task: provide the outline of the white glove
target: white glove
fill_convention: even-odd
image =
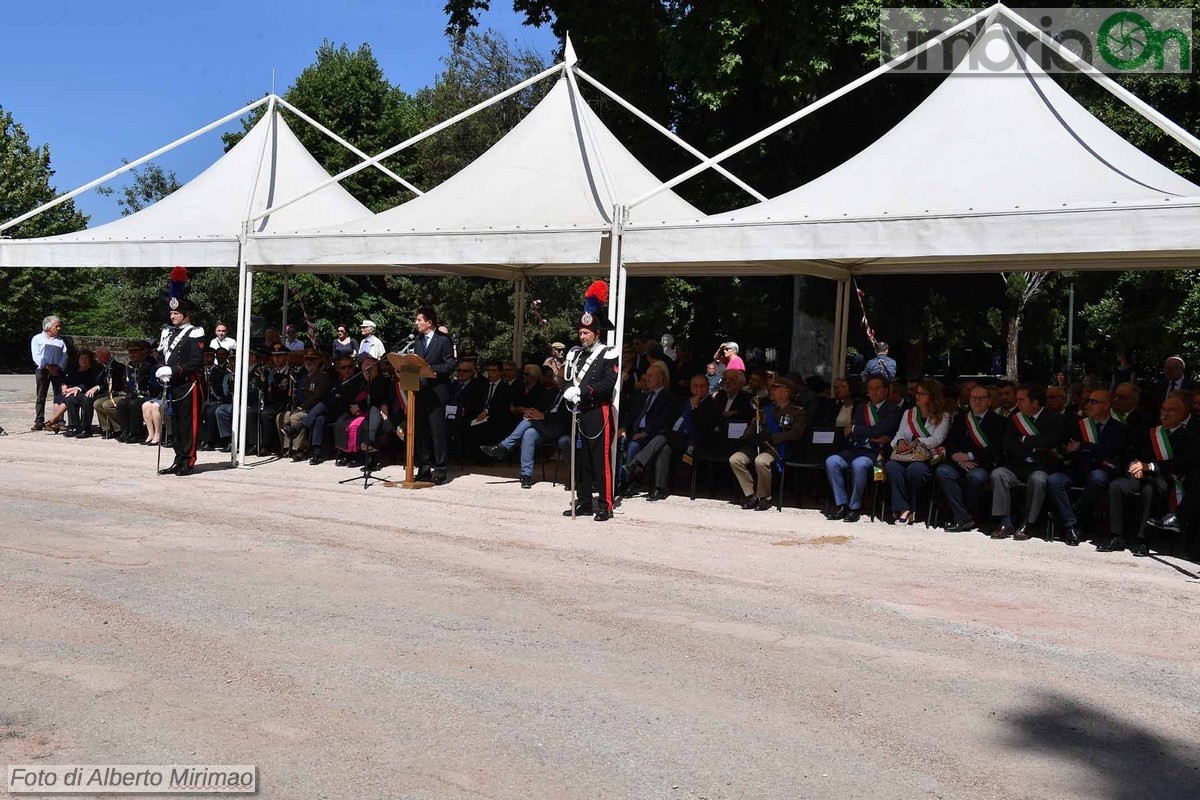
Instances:
[[[160,382],[168,382],[172,376],[172,368],[167,366],[161,366],[156,370],[155,375]]]
[[[581,392],[578,386],[569,386],[564,392],[563,398],[570,403],[576,403],[580,398]]]

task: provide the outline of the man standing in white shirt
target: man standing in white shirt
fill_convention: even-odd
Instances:
[[[215,352],[219,349],[230,351],[236,350],[237,346],[237,341],[227,335],[227,325],[224,323],[217,323],[215,330],[215,337],[209,342],[209,349]]]
[[[297,328],[293,325],[288,325],[285,330],[285,338],[284,342],[289,351],[299,351],[305,349],[305,343],[297,338]]]
[[[35,420],[31,430],[36,431],[41,430],[45,427],[44,408],[48,391],[52,386],[56,395],[61,391],[63,372],[66,368],[68,359],[66,343],[61,337],[61,321],[57,316],[49,315],[43,321],[43,331],[31,338],[31,355],[35,368],[36,383]]]
[[[377,360],[382,359],[386,352],[383,342],[375,335],[376,324],[371,320],[368,319],[363,321],[360,327],[362,338],[359,345],[358,356],[360,358],[365,355],[369,355]]]

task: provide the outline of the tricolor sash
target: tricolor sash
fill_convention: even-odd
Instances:
[[[912,407],[907,413],[907,420],[909,427],[914,433],[927,438],[930,434],[923,416],[918,407]]]
[[[1033,436],[1038,435],[1039,431],[1033,418],[1027,415],[1022,412],[1018,411],[1011,417],[1021,434],[1025,436]]]
[[[983,430],[980,424],[981,417],[977,417],[972,413],[968,413],[966,419],[968,431],[976,446],[981,449],[985,449],[990,446],[990,442]]]
[[[1082,441],[1094,445],[1098,443],[1098,428],[1094,420],[1087,418],[1079,420],[1079,425],[1082,438]]]
[[[869,402],[864,404],[865,420],[866,424],[873,427],[878,424],[878,408]]]
[[[1127,424],[1127,415],[1113,409],[1110,413],[1111,417],[1117,421],[1122,424]]]
[[[1150,430],[1151,445],[1157,462],[1165,462],[1173,459],[1173,449],[1169,437],[1169,433],[1165,426],[1160,425]],[[1169,509],[1174,512],[1183,498],[1183,485],[1181,480],[1173,479],[1168,499]]]

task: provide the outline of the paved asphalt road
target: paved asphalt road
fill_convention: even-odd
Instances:
[[[1196,565],[1032,542],[994,542],[980,535],[825,522],[815,511],[743,512],[722,501],[629,501],[610,524],[563,520],[564,491],[545,482],[523,492],[507,470],[456,477],[448,485],[419,492],[337,485],[347,470],[278,462],[232,472],[208,454],[201,474],[156,478],[152,449],[29,432],[29,386],[0,379],[0,422],[14,434],[0,440],[0,763],[257,763],[263,798],[981,798],[1184,798],[1200,796],[1200,587],[1183,573]]]

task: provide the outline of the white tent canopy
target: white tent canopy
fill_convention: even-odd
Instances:
[[[270,207],[278,197],[291,195],[318,184],[330,176],[306,150],[279,114],[273,111],[265,115],[241,141],[198,176],[168,196],[136,213],[109,223],[75,233],[32,239],[0,239],[0,267],[169,267],[180,263],[189,267],[238,267],[240,238],[247,218]],[[370,212],[339,185],[333,184],[256,224],[258,230],[288,229],[362,217]]]
[[[278,233],[278,224],[266,233],[250,236],[246,261],[255,270],[288,269],[307,272],[459,272],[511,279],[527,272],[593,272],[608,261],[608,244],[613,225],[613,208],[661,184],[606,128],[578,92],[576,83],[564,74],[541,102],[503,138],[464,169],[421,196],[378,215],[308,231]],[[670,191],[659,194],[638,211],[642,217],[659,221],[700,215],[695,208]]]
[[[987,59],[965,58],[931,96],[898,125],[858,155],[810,183],[768,201],[735,211],[679,223],[655,225],[636,219],[626,228],[622,253],[631,270],[638,273],[727,270],[802,272],[836,278],[853,273],[994,269],[1154,268],[1193,265],[1200,260],[1200,188],[1153,160],[1092,116],[1016,45],[1011,32],[999,23],[990,25],[972,46],[986,49]]]

